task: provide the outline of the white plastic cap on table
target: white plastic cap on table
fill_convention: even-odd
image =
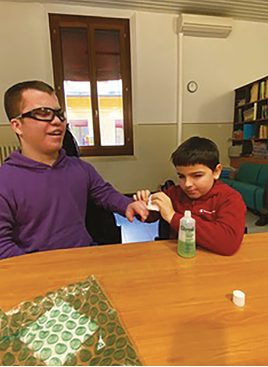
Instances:
[[[241,307],[245,305],[245,293],[241,292],[243,291],[238,290],[234,290],[233,293],[233,301],[237,306]]]

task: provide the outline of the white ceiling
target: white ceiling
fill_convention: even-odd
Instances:
[[[59,3],[81,5],[86,5],[102,7],[123,8],[151,11],[156,11],[178,13],[187,13],[231,17],[235,19],[255,21],[264,22],[268,22],[268,0],[198,0],[194,1],[190,0],[8,0],[11,1],[24,2]]]

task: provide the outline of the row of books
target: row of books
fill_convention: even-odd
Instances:
[[[267,143],[258,142],[254,142],[253,145],[253,155],[257,157],[264,157],[268,158],[268,150]]]
[[[260,125],[258,130],[256,129],[256,125],[252,124],[246,124],[243,126],[243,130],[241,129],[235,130],[233,133],[233,138],[234,140],[253,139],[253,138],[260,139],[268,139],[268,126],[266,125]]]
[[[233,139],[236,140],[252,139],[255,138],[255,125],[249,124],[245,124],[243,128],[243,130],[239,129],[233,132]]]
[[[237,112],[236,121],[239,122],[246,122],[253,121],[257,119],[267,119],[268,117],[268,105],[261,105],[260,108],[258,115],[257,112],[257,105],[258,104],[254,103],[254,106],[243,111],[242,109],[238,109]]]
[[[258,81],[254,82],[252,85],[243,87],[237,90],[236,95],[236,101],[235,103],[236,107],[241,107],[249,103],[252,103],[263,100],[268,99],[268,78]]]
[[[264,80],[260,81],[262,82],[255,82],[252,86],[250,92],[250,102],[255,102],[255,101],[263,99],[268,98],[268,79]]]
[[[245,122],[252,121],[252,120],[256,120],[257,116],[257,103],[254,103],[254,106],[250,108],[244,110],[243,113],[243,118]]]

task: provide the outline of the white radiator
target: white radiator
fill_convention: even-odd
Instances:
[[[13,143],[15,144],[4,145],[0,145],[0,165],[4,163],[4,161],[14,150],[18,150],[20,148],[19,144],[17,144]]]

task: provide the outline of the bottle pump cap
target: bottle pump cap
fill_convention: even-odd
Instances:
[[[186,210],[184,214],[184,215],[187,219],[190,218],[191,218],[191,211],[187,210]]]

